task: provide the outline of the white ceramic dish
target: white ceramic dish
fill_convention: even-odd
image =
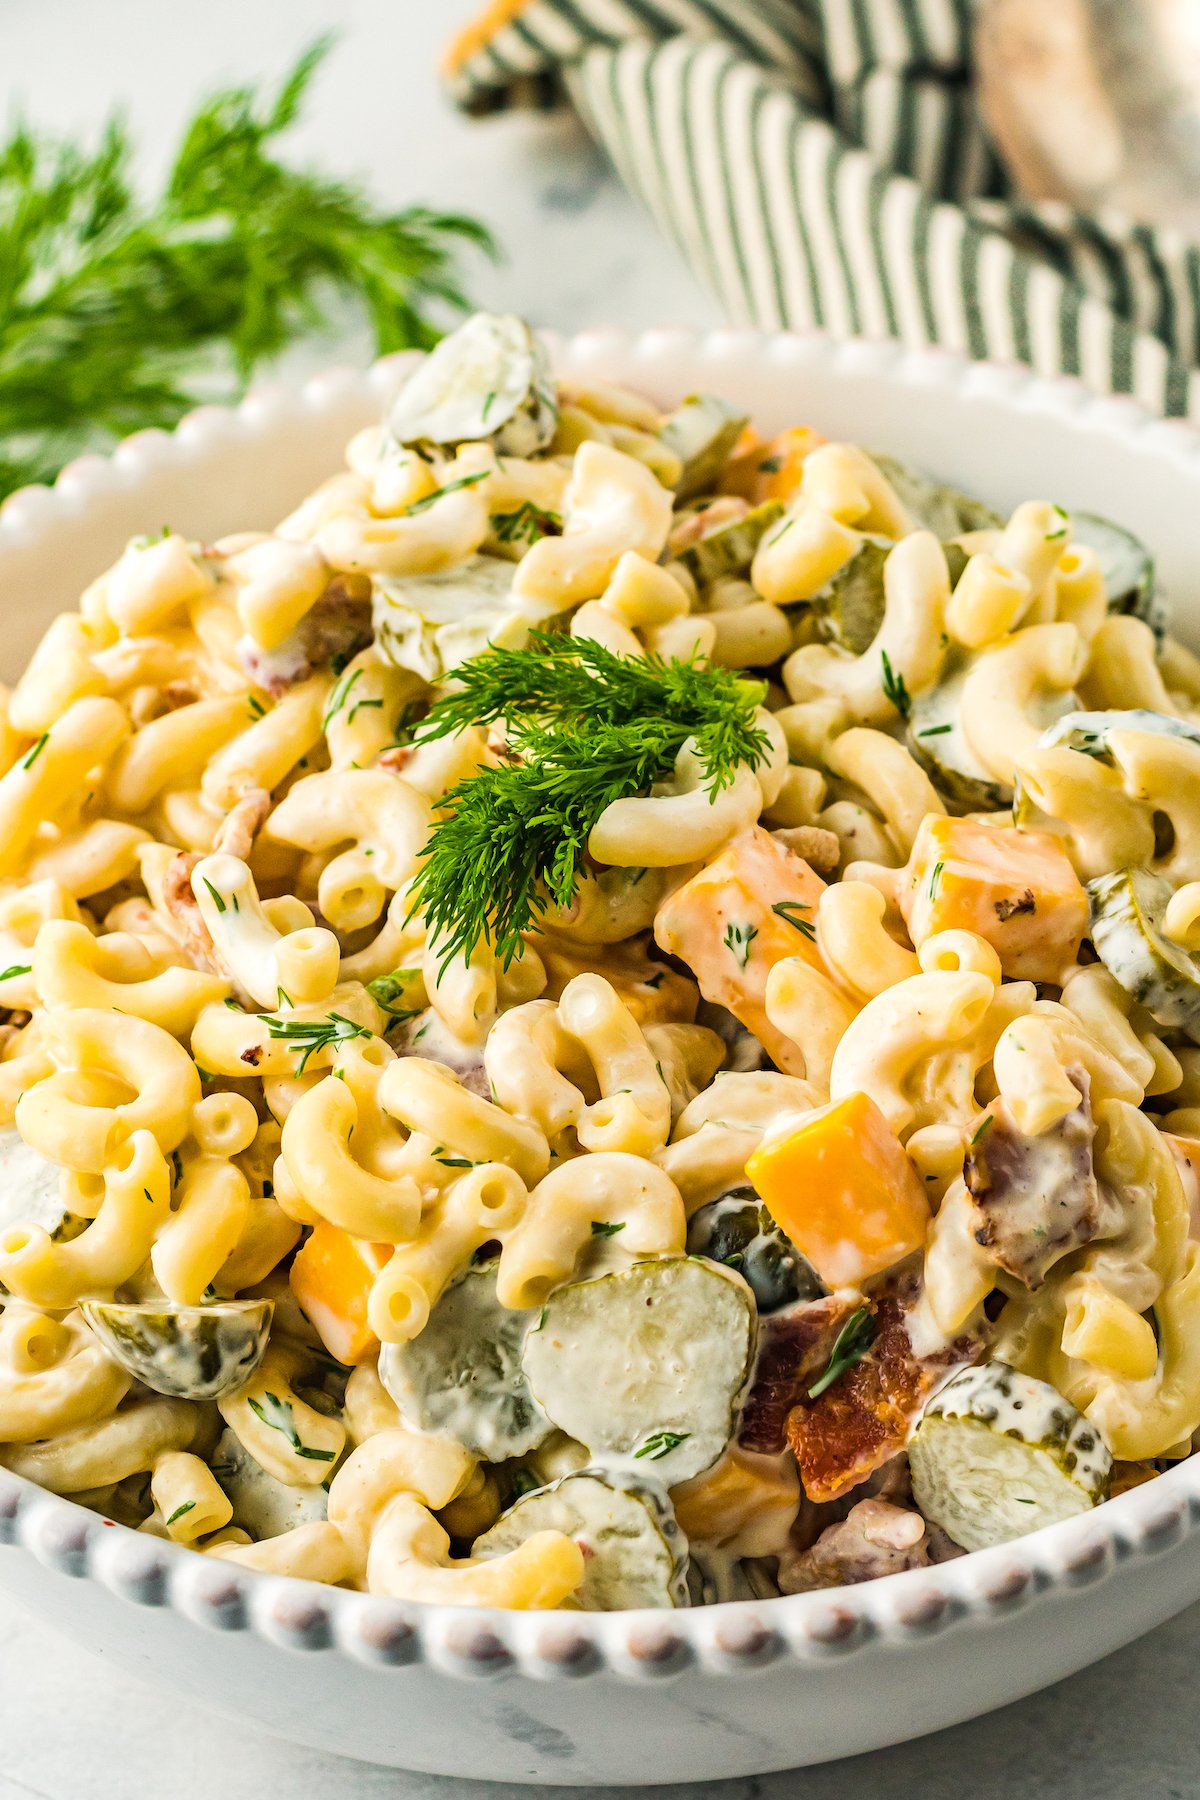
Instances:
[[[1090,1514],[972,1557],[842,1590],[673,1613],[509,1614],[414,1606],[256,1574],[141,1536],[0,1471],[0,1586],[53,1624],[119,1663],[292,1740],[393,1766],[510,1781],[647,1784],[758,1773],[851,1754],[949,1725],[1020,1697],[1109,1653],[1200,1597],[1200,1458]],[[795,337],[657,332],[636,340],[595,332],[557,346],[560,369],[625,380],[667,401],[704,386],[743,402],[770,429],[798,421],[901,455],[1003,506],[1034,494],[1116,516],[1150,541],[1183,628],[1200,629],[1193,526],[1200,513],[1200,432],[1152,420],[1129,401],[1097,401],[1076,384],[887,345]],[[297,392],[262,392],[236,410],[203,409],[170,434],[140,433],[108,457],[75,462],[52,489],[25,489],[0,508],[0,580],[6,677],[20,669],[49,618],[117,555],[129,535],[165,522],[200,538],[274,521],[338,464],[345,440],[377,415],[400,370],[395,358],[368,374],[334,371]]]

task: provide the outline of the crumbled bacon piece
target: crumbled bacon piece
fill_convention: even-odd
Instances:
[[[483,1059],[481,1045],[461,1042],[446,1026],[434,1009],[431,1007],[396,1028],[388,1039],[400,1057],[412,1055],[436,1061],[453,1072],[465,1090],[489,1101],[493,1096]]]
[[[255,839],[270,812],[271,797],[267,790],[257,787],[248,790],[229,812],[216,832],[213,846],[214,852],[228,854],[244,861],[248,859]]]
[[[201,698],[201,694],[194,682],[175,678],[164,683],[159,691],[168,708],[174,710],[196,702]]]
[[[180,852],[168,864],[162,881],[162,895],[164,907],[175,925],[181,946],[195,967],[215,974],[224,973],[220,968],[211,936],[205,924],[191,887],[191,876],[202,857],[192,852]]]
[[[869,1350],[815,1399],[802,1398],[787,1418],[787,1436],[798,1463],[804,1490],[814,1502],[832,1501],[855,1487],[903,1448],[915,1418],[941,1376],[952,1366],[976,1359],[981,1341],[964,1335],[932,1356],[918,1356],[910,1339],[906,1322],[916,1296],[916,1282],[906,1279],[892,1284],[873,1298],[876,1330]]]
[[[749,504],[741,497],[725,495],[715,499],[702,508],[685,514],[675,526],[670,535],[669,548],[672,555],[678,555],[680,551],[699,541],[714,531],[744,517],[751,510]]]
[[[863,1304],[861,1293],[845,1290],[793,1306],[760,1320],[758,1353],[750,1388],[742,1410],[737,1440],[745,1450],[776,1454],[786,1448],[788,1415],[826,1368],[837,1336],[852,1313]]]
[[[832,874],[838,867],[841,855],[841,845],[835,833],[823,827],[803,826],[783,827],[773,830],[771,835],[787,849],[804,860],[819,874]]]
[[[238,647],[239,661],[250,679],[275,699],[336,656],[346,661],[372,641],[370,579],[354,574],[334,575],[324,593],[279,646],[269,651],[247,638]]]
[[[414,743],[391,745],[379,754],[376,760],[376,766],[400,773],[406,768],[412,759],[417,748]]]

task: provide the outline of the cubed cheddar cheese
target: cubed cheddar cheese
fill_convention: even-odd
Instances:
[[[750,1156],[745,1171],[774,1219],[831,1288],[855,1285],[889,1268],[924,1245],[931,1217],[926,1193],[901,1144],[874,1101],[866,1093],[857,1092],[805,1115],[782,1134],[765,1140]]]
[[[776,1555],[785,1544],[801,1499],[795,1463],[790,1457],[757,1455],[732,1444],[713,1467],[670,1491],[677,1520],[689,1541],[719,1546],[735,1545],[740,1556]]]
[[[767,442],[759,440],[740,441],[722,476],[720,487],[721,492],[740,495],[754,506],[773,499],[786,503],[799,492],[805,458],[828,440],[811,428],[799,426],[785,430]]]
[[[358,1238],[323,1220],[315,1226],[293,1261],[290,1279],[294,1295],[331,1355],[344,1364],[353,1366],[370,1360],[379,1350],[379,1340],[368,1324],[367,1309],[372,1284],[393,1253],[391,1244],[376,1244]]]
[[[730,1010],[761,1042],[781,1069],[801,1077],[806,1070],[802,1051],[771,1024],[765,1009],[766,984],[771,968],[784,958],[800,956],[824,972],[815,934],[815,921],[824,883],[809,865],[757,825],[733,840],[725,849],[663,903],[655,918],[655,936],[659,946],[691,967],[705,998]]]
[[[917,948],[936,933],[951,929],[968,930],[989,942],[997,951],[1005,977],[1055,983],[1075,959],[1089,922],[1087,898],[1060,839],[1052,833],[981,824],[966,818],[928,815],[920,826],[900,887],[899,899],[911,939]]]

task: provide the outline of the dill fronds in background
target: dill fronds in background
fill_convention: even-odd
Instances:
[[[466,245],[494,254],[488,231],[470,218],[413,207],[393,214],[377,210],[359,187],[277,161],[272,141],[295,120],[313,74],[330,47],[324,38],[305,52],[272,100],[244,86],[212,95],[187,126],[160,199],[145,205],[131,187],[132,146],[123,123],[113,120],[92,152],[19,126],[0,150],[0,496],[26,482],[49,480],[69,457],[146,426],[170,426],[193,404],[235,396],[256,366],[301,336],[322,329],[352,301],[369,322],[379,351],[431,344],[440,334],[438,317],[468,310],[454,262]]]

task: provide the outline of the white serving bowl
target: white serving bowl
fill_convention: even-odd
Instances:
[[[124,1666],[294,1741],[393,1766],[508,1781],[637,1784],[754,1774],[849,1755],[950,1725],[1021,1697],[1113,1651],[1200,1597],[1200,1458],[1079,1518],[952,1563],[834,1591],[678,1612],[515,1614],[409,1605],[253,1573],[121,1528],[0,1470],[0,1586],[52,1624]],[[1098,401],[1076,384],[874,342],[836,345],[819,337],[661,331],[638,338],[595,332],[555,346],[561,371],[628,382],[667,402],[703,386],[743,403],[767,429],[799,422],[902,456],[1002,506],[1038,496],[1114,516],[1148,539],[1184,630],[1200,625],[1193,543],[1200,510],[1200,433],[1151,419],[1128,401]],[[4,612],[4,676],[16,675],[46,623],[119,553],[129,535],[167,523],[199,538],[273,523],[339,463],[346,439],[377,416],[404,363],[392,358],[368,374],[337,370],[296,391],[261,392],[235,410],[202,409],[171,434],[139,433],[108,458],[82,458],[51,489],[24,489],[0,508],[0,591]]]

